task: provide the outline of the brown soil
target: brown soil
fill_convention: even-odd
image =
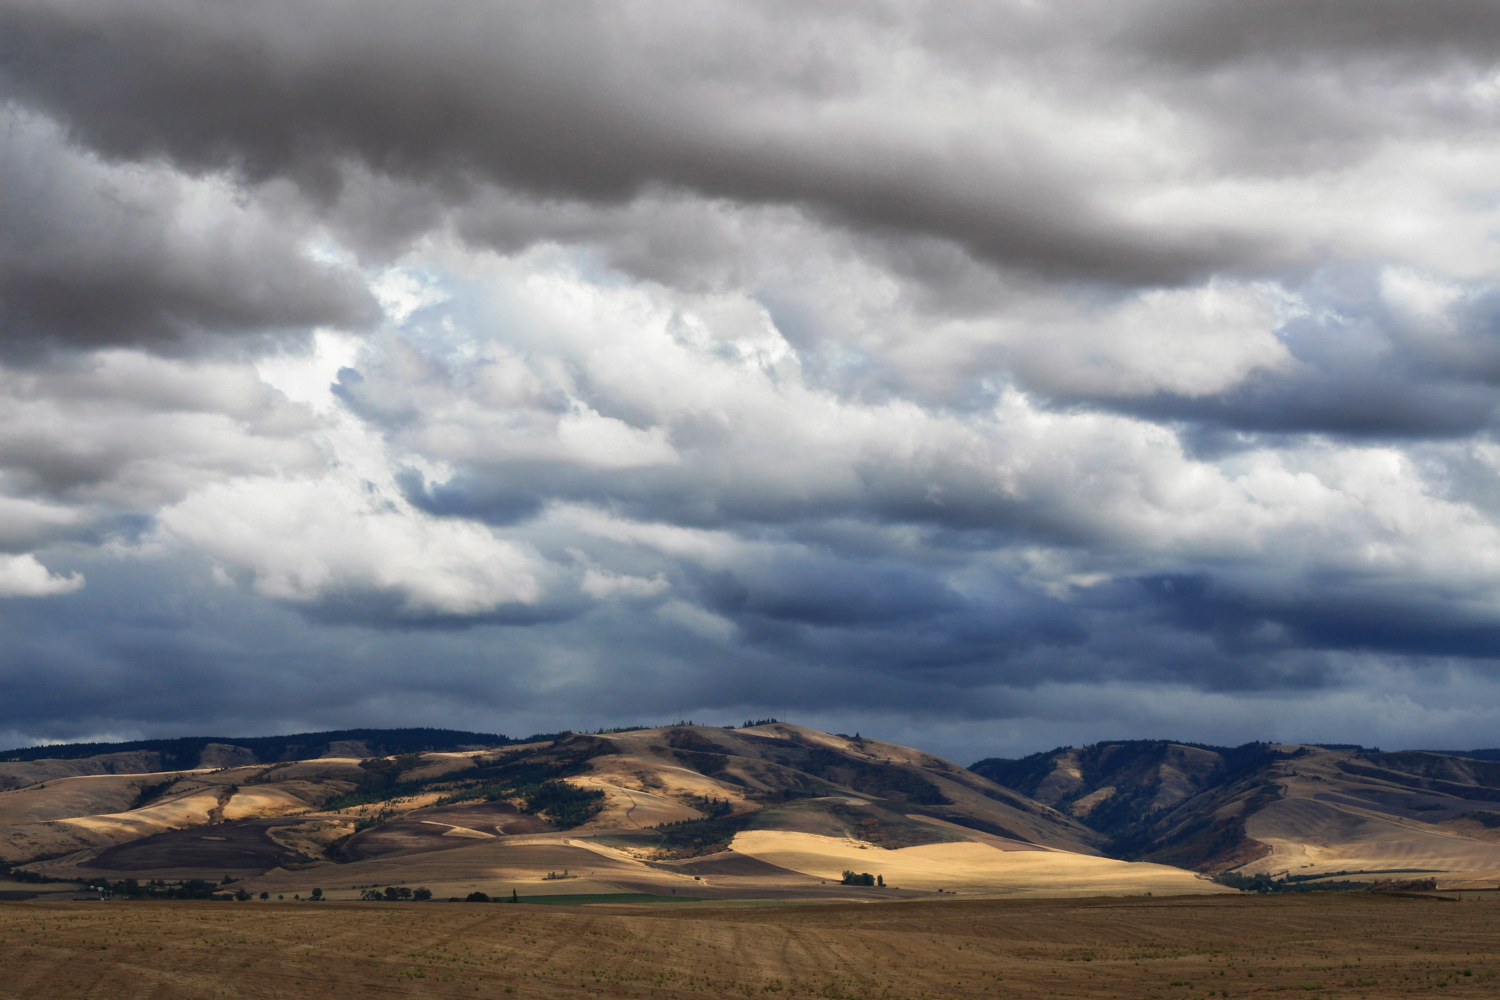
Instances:
[[[881,998],[1050,996],[1063,998],[1244,997],[1289,990],[1296,995],[1389,998],[1451,985],[1467,996],[1494,996],[1500,986],[1500,900],[1447,902],[1436,899],[1332,895],[887,903],[816,906],[569,907],[495,904],[221,903],[0,903],[0,995],[32,998],[367,997],[776,997]]]

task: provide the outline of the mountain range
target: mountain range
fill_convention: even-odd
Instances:
[[[244,894],[319,891],[326,898],[355,898],[374,887],[416,884],[447,899],[506,891],[518,898],[865,898],[946,893],[1056,895],[1233,891],[1221,883],[1396,882],[1417,876],[1456,885],[1500,885],[1500,753],[1385,752],[1354,746],[1256,743],[1230,748],[1164,741],[1107,742],[961,766],[913,748],[767,720],[738,727],[678,725],[525,738],[434,729],[353,730],[250,739],[202,738],[31,748],[0,753],[0,862],[14,870],[0,893],[76,892],[87,884],[178,885],[197,879]]]

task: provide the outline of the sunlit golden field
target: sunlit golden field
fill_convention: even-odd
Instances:
[[[1476,897],[1458,902],[1421,898],[1333,894],[1313,896],[995,900],[739,906],[692,904],[622,907],[479,904],[81,902],[0,904],[0,995],[7,997],[189,998],[210,997],[681,997],[692,996],[908,998],[1023,996],[1125,998],[1247,997],[1286,991],[1298,996],[1390,997],[1441,989],[1475,997],[1500,995],[1500,901]]]

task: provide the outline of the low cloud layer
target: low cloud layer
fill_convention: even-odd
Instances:
[[[1500,21],[1487,3],[1213,5],[1189,0],[961,7],[791,4],[207,4],[0,0],[0,151],[8,165],[0,213],[0,730],[18,739],[403,723],[525,730],[697,717],[786,716],[895,736],[964,757],[1114,736],[1322,739],[1405,745],[1486,744],[1500,640],[1499,260],[1493,178],[1500,169]]]

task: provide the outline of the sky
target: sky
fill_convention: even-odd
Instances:
[[[1158,0],[511,2],[0,0],[0,744],[424,724],[504,733],[771,717],[915,745],[963,762],[1117,738],[1315,741],[1448,749],[1500,747],[1500,9],[1490,0]]]

